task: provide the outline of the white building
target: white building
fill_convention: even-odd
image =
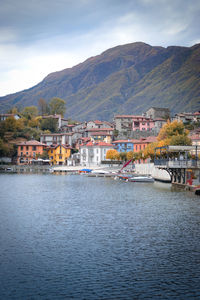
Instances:
[[[97,166],[101,164],[101,160],[102,161],[106,160],[106,152],[109,150],[114,149],[113,145],[103,142],[96,143],[90,142],[89,142],[85,145],[81,145],[80,148],[80,162],[81,166]]]

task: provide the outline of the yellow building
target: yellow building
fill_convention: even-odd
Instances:
[[[63,165],[67,164],[67,160],[71,155],[71,147],[64,145],[54,145],[56,146],[51,146],[48,150],[48,154],[51,164],[56,165]]]

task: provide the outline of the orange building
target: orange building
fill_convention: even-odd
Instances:
[[[142,138],[138,140],[134,140],[133,152],[139,152],[144,150],[147,146],[147,145],[156,141],[156,137],[152,136],[150,136],[146,138]],[[145,160],[141,160],[137,162],[141,163],[145,163],[147,161]]]
[[[133,147],[133,151],[136,152],[143,151],[147,146],[147,145],[156,141],[156,137],[152,136],[146,138],[142,138],[138,140],[133,140],[134,142],[133,141],[134,146]]]
[[[46,147],[46,145],[35,140],[30,140],[32,141],[28,141],[17,144],[17,164],[29,164],[33,161],[32,160],[37,158],[37,156],[43,154],[43,152]]]

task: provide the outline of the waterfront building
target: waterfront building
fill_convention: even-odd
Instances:
[[[84,145],[84,144],[80,146],[80,162],[81,166],[96,166],[101,164],[101,162],[106,160],[106,152],[109,150],[114,149],[113,145],[108,143],[103,142],[95,143],[91,141]]]
[[[28,141],[17,144],[17,164],[31,164],[33,160],[37,160],[37,157],[43,154],[44,150],[46,147],[46,145],[35,140],[30,140],[32,141]]]
[[[69,146],[60,144],[58,145],[52,145],[52,146],[48,148],[48,154],[50,162],[53,165],[66,165],[67,163],[68,158],[71,156],[71,149],[73,149]]]
[[[156,141],[156,137],[154,136],[150,136],[150,137],[138,139],[139,140],[134,140],[134,144],[133,151],[135,152],[139,152],[143,150],[147,147],[147,145]]]
[[[113,144],[115,149],[119,152],[126,152],[133,151],[134,149],[134,140],[115,140],[117,141],[113,141],[112,144]]]

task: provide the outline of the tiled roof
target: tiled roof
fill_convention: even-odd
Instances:
[[[112,131],[115,129],[111,128],[90,128],[92,129],[87,129],[88,132],[92,131],[90,132],[104,131]]]
[[[157,139],[157,138],[153,136],[150,136],[146,138],[137,139],[139,140],[134,140],[134,143],[136,144],[140,143],[138,144],[143,143],[152,143],[156,141]]]
[[[190,138],[192,140],[199,140],[200,142],[200,137],[197,133],[196,135],[191,135]]]
[[[113,144],[122,143],[134,143],[134,140],[130,139],[132,140],[119,140],[113,141]]]
[[[94,142],[89,142],[85,145],[83,145],[83,144],[79,146],[92,147],[113,147],[113,145],[109,143],[104,142],[100,142],[96,143],[98,142],[92,143]]]
[[[44,144],[38,141],[34,140],[29,140],[31,141],[28,141],[16,144],[19,146],[46,146],[46,144]]]
[[[97,135],[100,136],[102,135],[105,136],[103,135],[110,136],[112,135],[105,132],[100,131],[98,132],[93,132],[92,131],[91,136],[95,136]]]

